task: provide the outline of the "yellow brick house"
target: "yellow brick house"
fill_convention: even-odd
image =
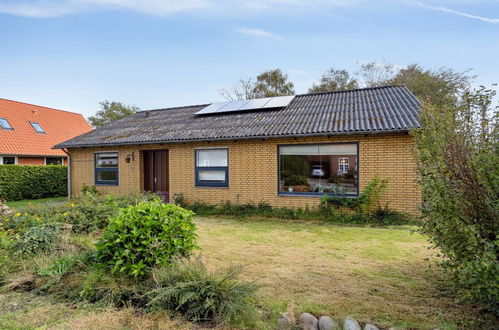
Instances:
[[[83,185],[96,185],[100,191],[121,194],[137,191],[152,191],[162,195],[167,202],[175,194],[182,193],[188,203],[198,200],[213,204],[228,201],[235,203],[266,202],[273,206],[293,208],[318,205],[322,194],[333,194],[356,198],[365,186],[375,177],[388,179],[389,186],[383,200],[396,210],[417,213],[421,199],[413,155],[414,142],[408,131],[419,126],[418,118],[420,103],[405,86],[387,86],[374,88],[227,102],[144,111],[139,112],[59,144],[55,148],[64,149],[70,156],[70,194],[78,195]]]

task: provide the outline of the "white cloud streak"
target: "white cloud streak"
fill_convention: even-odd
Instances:
[[[207,8],[218,14],[222,13],[256,11],[263,11],[271,8],[294,7],[329,7],[350,6],[366,0],[309,0],[305,1],[301,0],[241,0],[237,1],[231,0],[0,0],[0,13],[22,16],[44,18],[61,16],[92,11],[113,10],[132,10],[153,15],[162,16],[178,12],[183,12],[201,10],[206,13]]]
[[[238,28],[237,27],[236,32],[247,35],[256,37],[271,38],[275,39],[278,37],[277,36],[270,32],[266,31],[262,29],[254,28]]]
[[[58,0],[40,0],[36,1],[30,0],[0,0],[0,13],[22,16],[43,18],[63,16],[65,15],[97,10],[121,10],[125,9],[137,11],[149,14],[161,16],[176,12],[200,9],[211,4],[206,0],[184,0],[180,1],[172,0]]]
[[[499,22],[499,18],[491,18],[475,15],[462,12],[451,9],[446,7],[438,6],[434,6],[426,4],[420,2],[416,2],[417,5],[423,8],[439,11],[443,12],[457,15],[473,19],[475,19],[488,23],[494,24],[498,24]]]

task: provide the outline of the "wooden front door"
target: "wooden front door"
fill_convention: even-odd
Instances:
[[[168,150],[156,150],[152,151],[143,151],[144,163],[144,190],[147,191],[157,193],[162,198],[164,202],[169,202],[169,183],[168,154]]]

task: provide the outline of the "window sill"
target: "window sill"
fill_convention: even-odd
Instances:
[[[117,183],[95,183],[95,186],[119,186],[119,184]]]

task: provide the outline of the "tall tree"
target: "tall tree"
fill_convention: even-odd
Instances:
[[[94,116],[90,116],[88,119],[90,123],[93,127],[100,127],[113,121],[123,118],[140,110],[141,109],[135,106],[124,105],[123,103],[119,102],[112,101],[112,102],[106,100],[100,103],[101,109]]]
[[[475,76],[468,75],[470,70],[460,72],[447,68],[441,68],[436,70],[426,69],[417,64],[412,64],[400,70],[399,70],[393,78],[388,80],[385,84],[398,84],[405,85],[411,90],[413,94],[421,100],[429,102],[435,105],[450,103],[455,103],[461,95],[469,89],[471,83]]]
[[[295,93],[294,88],[294,84],[288,80],[288,76],[279,69],[265,71],[257,76],[256,83],[253,89],[254,94],[256,98],[268,97],[281,96],[292,95]]]
[[[342,69],[336,70],[338,69],[331,68],[324,74],[322,76],[317,84],[314,83],[308,91],[309,93],[328,92],[334,91],[355,89],[359,87],[358,81],[353,76],[352,78],[347,70]]]
[[[252,78],[241,78],[229,89],[220,89],[219,92],[221,95],[229,101],[255,99],[254,87],[255,89],[255,84]]]
[[[374,87],[383,86],[389,84],[390,79],[394,77],[397,72],[395,67],[393,64],[386,62],[367,62],[365,63],[361,63],[359,70],[357,74],[362,81],[365,87]]]

